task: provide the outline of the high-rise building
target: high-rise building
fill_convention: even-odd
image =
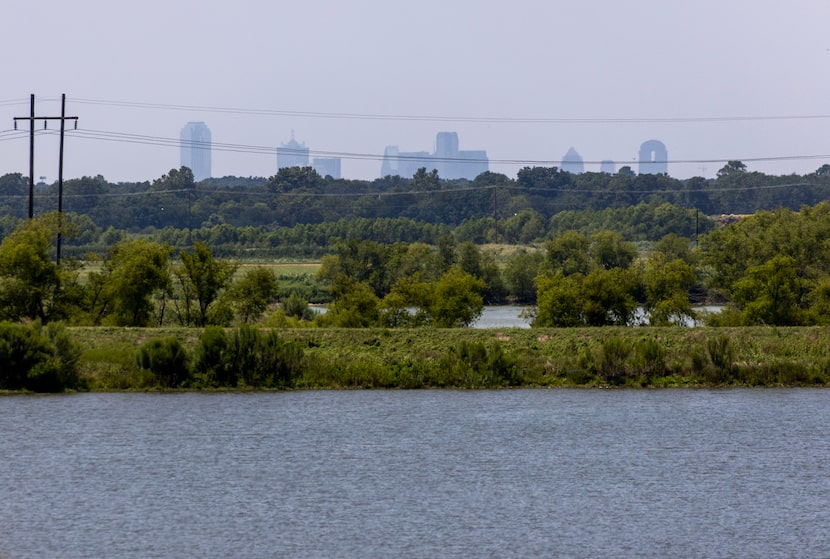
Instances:
[[[657,140],[650,140],[643,143],[640,148],[639,155],[639,174],[668,174],[668,156],[666,146],[661,142]]]
[[[561,166],[561,170],[564,171],[575,174],[584,173],[584,163],[582,158],[576,150],[572,147],[571,147],[562,159]]]
[[[415,152],[401,152],[397,146],[386,146],[384,153],[384,157],[381,167],[381,177],[391,176],[412,177],[420,167],[425,167],[431,170],[434,166],[431,155],[427,151]]]
[[[291,140],[277,148],[277,166],[278,170],[283,168],[299,166],[300,167],[305,167],[309,166],[309,148],[303,143],[297,142],[292,131]]]
[[[313,169],[322,177],[330,176],[334,179],[341,179],[341,158],[327,157],[313,158],[312,165]]]
[[[189,168],[192,172],[196,181],[200,181],[211,177],[211,132],[204,122],[188,122],[183,128],[180,135],[181,165]]]
[[[397,146],[387,146],[385,150],[381,170],[381,176],[397,175],[404,177],[412,177],[421,166],[430,171],[434,169],[438,171],[439,177],[443,179],[473,179],[482,173],[489,170],[489,163],[486,152],[482,150],[460,150],[457,132],[439,132],[436,137],[435,152],[431,154],[425,151],[415,152],[401,152]]]
[[[616,174],[616,165],[614,161],[610,160],[603,160],[600,164],[600,172],[608,174]]]

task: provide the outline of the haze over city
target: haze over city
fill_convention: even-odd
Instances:
[[[584,158],[586,171],[597,171],[603,159],[635,167],[641,142],[657,138],[668,147],[669,174],[679,178],[714,175],[726,160],[742,159],[749,169],[772,174],[807,173],[830,161],[830,72],[830,43],[824,28],[830,14],[830,4],[808,0],[788,2],[738,0],[671,3],[650,0],[561,2],[425,1],[414,3],[322,0],[294,3],[147,0],[139,4],[81,0],[71,2],[14,3],[3,10],[7,24],[1,37],[6,75],[0,101],[0,173],[28,173],[28,122],[13,133],[13,117],[29,116],[29,94],[36,94],[38,115],[60,115],[59,95],[67,94],[67,115],[79,116],[78,129],[66,137],[65,178],[99,174],[114,182],[152,180],[180,165],[179,132],[188,121],[205,121],[212,131],[212,176],[270,176],[276,173],[275,149],[294,136],[317,154],[341,156],[344,179],[378,178],[385,146],[396,145],[403,151],[434,151],[438,131],[457,131],[461,150],[486,150],[491,171],[513,175],[525,165],[556,166],[572,146]],[[49,122],[50,131],[37,135],[35,176],[57,179],[58,123]]]

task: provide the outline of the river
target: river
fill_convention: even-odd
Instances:
[[[0,397],[2,484],[0,488],[0,555],[3,559],[349,557],[677,557],[818,557],[830,554],[830,443],[830,391],[809,389],[719,390],[537,390],[487,391],[340,391],[216,394],[94,394]]]

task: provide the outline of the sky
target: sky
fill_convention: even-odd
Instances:
[[[36,116],[60,116],[60,96],[66,94],[66,115],[78,117],[78,130],[66,133],[64,178],[101,175],[112,182],[153,180],[181,165],[178,137],[187,121],[204,121],[213,133],[212,176],[272,176],[277,172],[275,149],[294,136],[315,154],[341,153],[344,179],[377,179],[385,146],[396,145],[403,151],[433,151],[438,131],[457,131],[461,150],[487,150],[491,171],[514,177],[523,166],[556,166],[571,146],[584,158],[586,170],[598,170],[601,159],[636,168],[640,143],[654,138],[668,148],[669,175],[713,177],[725,161],[739,159],[750,169],[772,174],[809,173],[830,160],[830,3],[823,0],[511,0],[420,0],[416,2],[311,0],[274,2],[265,0],[146,0],[128,3],[109,0],[15,0],[4,4],[0,50],[4,77],[0,91],[0,174],[19,172],[28,176],[28,121],[14,133],[14,117],[28,117],[30,93],[36,95]],[[53,183],[58,177],[58,121],[35,138],[35,175]]]

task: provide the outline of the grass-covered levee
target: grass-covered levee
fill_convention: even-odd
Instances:
[[[245,390],[398,388],[621,387],[760,386],[826,386],[830,381],[830,329],[819,327],[662,328],[640,327],[500,329],[275,329],[247,327],[237,328],[70,328],[66,330],[78,347],[77,380],[71,388],[97,391],[120,390]]]

